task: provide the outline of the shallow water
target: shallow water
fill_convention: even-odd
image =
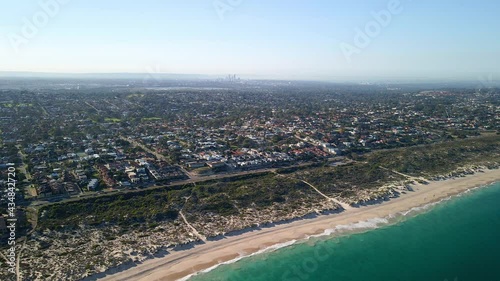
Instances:
[[[238,281],[254,280],[259,281],[297,281],[302,280],[321,281],[325,280],[356,281],[389,281],[394,280],[409,281],[413,280],[438,281],[478,281],[482,280],[491,281],[500,280],[500,182],[485,188],[480,188],[439,204],[419,214],[411,213],[403,219],[395,218],[399,222],[379,227],[387,220],[381,218],[367,224],[374,227],[377,223],[379,228],[355,234],[318,237],[267,253],[252,256],[228,265],[222,265],[207,273],[200,274],[188,280],[195,281],[233,280]]]

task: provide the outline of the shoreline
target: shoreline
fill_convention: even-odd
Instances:
[[[149,259],[126,270],[113,273],[113,270],[96,280],[115,281],[119,280],[128,281],[137,280],[141,281],[158,280],[156,281],[187,280],[191,275],[210,270],[224,263],[230,263],[243,258],[288,245],[312,236],[318,236],[327,235],[327,232],[339,226],[344,226],[353,224],[410,212],[414,209],[423,207],[432,204],[437,204],[447,198],[463,193],[468,190],[493,183],[500,180],[500,169],[493,169],[457,178],[431,182],[425,185],[421,184],[412,185],[413,191],[408,191],[400,196],[378,204],[357,207],[335,214],[322,215],[313,219],[303,219],[284,224],[278,224],[274,227],[248,231],[236,236],[227,236],[222,239],[214,241],[208,241],[204,244],[200,244],[186,250],[172,251],[164,257]]]

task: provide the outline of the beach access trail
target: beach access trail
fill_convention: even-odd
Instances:
[[[322,215],[312,219],[304,219],[285,224],[279,224],[273,227],[258,229],[233,236],[228,236],[216,241],[210,241],[187,250],[171,251],[164,257],[147,260],[140,264],[127,270],[108,275],[100,279],[107,281],[165,281],[176,280],[216,265],[239,257],[243,254],[248,255],[278,244],[304,239],[311,235],[323,234],[327,229],[334,229],[340,225],[346,225],[378,218],[385,218],[390,215],[407,213],[411,209],[435,202],[466,191],[471,188],[492,183],[500,180],[500,169],[488,170],[471,175],[442,181],[433,181],[426,185],[420,184],[414,185],[412,191],[380,204],[365,206],[357,208],[352,207],[337,214]]]

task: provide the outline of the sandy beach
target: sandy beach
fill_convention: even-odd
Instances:
[[[240,235],[226,237],[220,240],[207,242],[186,250],[178,251],[171,251],[164,257],[147,260],[141,264],[124,271],[109,275],[99,279],[109,281],[113,280],[146,281],[160,280],[164,281],[177,280],[199,271],[209,268],[222,262],[229,261],[243,255],[248,255],[277,244],[303,239],[311,235],[321,234],[328,229],[332,229],[339,225],[346,225],[362,221],[389,216],[389,215],[407,211],[413,208],[425,205],[463,192],[471,188],[488,184],[500,180],[500,169],[488,170],[464,177],[440,181],[431,182],[426,185],[417,185],[413,186],[414,191],[407,192],[399,197],[383,203],[356,208],[350,208],[340,213],[320,216],[313,219],[306,219],[262,229],[244,233]]]

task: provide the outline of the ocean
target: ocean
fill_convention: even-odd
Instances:
[[[353,225],[351,232],[340,235],[337,231],[329,235],[314,237],[268,252],[244,258],[236,262],[219,266],[211,271],[193,276],[190,281],[347,281],[500,281],[500,182],[484,188],[479,188],[427,208],[417,208],[408,213],[389,218],[381,218],[372,222],[372,230],[355,230],[359,225]],[[368,227],[368,221],[362,227]]]

